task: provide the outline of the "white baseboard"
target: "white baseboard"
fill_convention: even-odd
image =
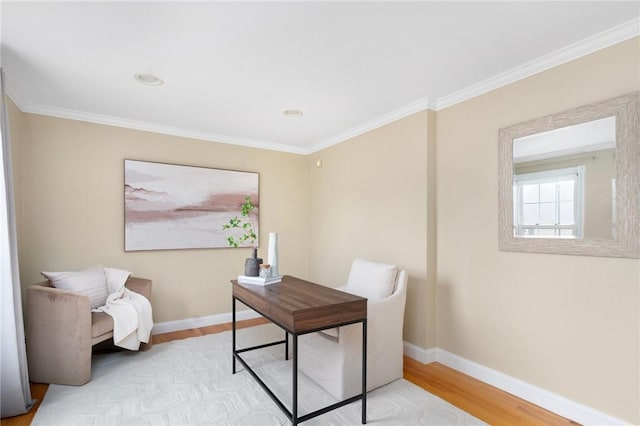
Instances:
[[[523,381],[441,349],[436,348],[436,361],[458,371],[539,406],[547,410],[584,425],[605,425],[610,426],[625,425],[629,423],[594,409]]]
[[[613,426],[627,425],[627,422],[528,383],[459,356],[438,348],[425,349],[405,341],[403,345],[405,355],[424,364],[438,362],[481,381],[557,414],[584,425]],[[153,334],[157,334],[196,328],[231,322],[232,318],[232,313],[220,314],[158,323],[154,323]],[[236,320],[243,320],[261,317],[253,310],[236,311]]]
[[[170,332],[185,330],[219,324],[228,323],[232,322],[232,312],[228,313],[190,318],[180,320],[155,323],[152,330],[152,335]],[[251,309],[236,312],[236,320],[243,320],[257,318],[261,317],[261,315]]]
[[[425,349],[405,341],[403,344],[404,355],[411,358],[416,360],[424,364],[428,364],[436,361],[437,352],[437,348]]]

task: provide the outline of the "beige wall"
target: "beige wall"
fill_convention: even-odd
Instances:
[[[631,422],[640,424],[640,260],[500,252],[497,247],[498,223],[497,189],[498,129],[503,127],[640,89],[640,44],[636,38],[437,112],[437,274],[437,347]]]
[[[426,266],[435,264],[435,252],[428,250],[428,239],[435,246],[435,208],[428,201],[433,201],[435,185],[428,177],[434,175],[433,141],[428,138],[435,133],[428,124],[434,117],[433,112],[422,111],[312,155],[308,160],[310,171],[310,248],[309,253],[310,275],[312,279],[334,286],[345,284],[351,263],[355,257],[395,264],[408,271],[409,277],[404,336],[405,340],[422,347],[435,347],[435,270]],[[316,159],[322,159],[322,167],[316,167]]]
[[[22,113],[12,105],[11,110],[14,159],[16,182],[18,235],[21,277],[23,288],[42,279],[39,274],[42,270],[75,270],[99,264],[131,270],[135,275],[153,279],[154,320],[160,322],[231,312],[230,279],[243,272],[245,258],[250,255],[250,249],[172,250],[124,253],[123,159],[133,159],[260,172],[260,218],[262,245],[259,252],[266,257],[268,232],[278,232],[280,240],[280,260],[282,270],[293,275],[306,276],[308,267],[306,250],[308,222],[307,163],[303,156],[188,139],[120,128]]]
[[[423,347],[435,347],[435,125],[435,112],[424,111],[308,157],[240,147],[22,113],[11,104],[15,169],[22,287],[41,280],[40,270],[78,269],[100,264],[132,270],[136,275],[153,278],[155,322],[176,320],[230,311],[229,279],[241,272],[248,249],[180,250],[124,253],[123,248],[123,158],[252,171],[260,172],[261,229],[263,241],[270,230],[280,232],[281,267],[284,272],[336,286],[345,283],[352,259],[357,256],[397,264],[410,272],[405,337],[410,342]],[[316,168],[316,158],[323,158],[323,167]],[[427,257],[427,239],[431,247]]]

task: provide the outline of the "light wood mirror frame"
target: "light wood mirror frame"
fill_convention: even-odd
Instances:
[[[499,250],[506,251],[576,255],[640,258],[640,91],[555,114],[500,129],[499,134]],[[519,138],[612,116],[616,116],[616,153],[615,162],[616,192],[615,196],[616,230],[611,239],[580,239],[515,237],[513,220],[513,178],[514,172],[513,149],[513,141]]]

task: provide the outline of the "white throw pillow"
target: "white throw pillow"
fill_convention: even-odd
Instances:
[[[108,294],[112,294],[118,292],[125,284],[128,278],[133,274],[129,271],[115,268],[105,267],[104,270],[108,293]]]
[[[61,272],[40,272],[44,277],[48,279],[53,287],[70,291],[88,296],[90,300],[90,305],[92,309],[99,307],[104,305],[108,295],[107,290],[107,286],[104,269],[101,265],[81,271]]]
[[[397,272],[396,265],[371,262],[361,259],[355,259],[352,265],[345,291],[372,300],[381,300],[391,295],[394,289]]]

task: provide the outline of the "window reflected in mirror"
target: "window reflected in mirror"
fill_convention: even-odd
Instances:
[[[518,238],[591,239],[613,239],[615,235],[616,117],[613,116],[513,139],[513,236]]]

